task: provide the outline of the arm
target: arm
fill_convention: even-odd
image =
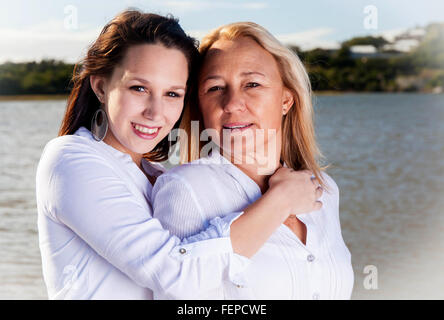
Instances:
[[[310,180],[310,175],[306,173],[292,173],[287,169],[283,169],[272,181],[272,186],[262,197],[245,209],[243,213],[232,223],[228,234],[234,251],[237,257],[250,257],[255,254],[277,228],[283,223],[290,213],[301,213],[309,211],[311,207],[306,204],[311,200],[302,200],[295,207],[294,203],[299,195],[305,196],[305,192],[312,192],[314,197],[306,196],[307,199],[315,198],[314,185]],[[188,242],[201,241],[207,238],[206,223],[224,219],[224,214],[217,203],[217,189],[211,188],[211,181],[206,184],[191,185],[187,180],[187,176],[191,177],[195,176],[195,171],[182,172],[182,175],[171,172],[166,173],[158,178],[152,192],[153,206],[153,216],[160,220],[163,226],[176,235],[186,238]],[[236,284],[242,284],[242,271],[248,265],[249,260],[244,258],[244,262],[230,268],[226,279]],[[200,248],[199,253],[205,251],[209,253],[214,249],[209,246],[196,245]],[[203,275],[209,272],[209,276],[215,273],[210,269],[206,268],[199,271]],[[200,230],[205,230],[194,236],[189,236]],[[219,279],[213,282],[216,289]],[[274,180],[280,179],[279,184]],[[213,198],[213,200],[204,198],[207,197]]]
[[[322,188],[319,188],[319,183],[317,179],[312,179],[312,173],[308,170],[293,171],[292,169],[280,167],[275,172],[268,180],[269,188],[258,200],[246,208],[241,216],[232,223],[230,236],[234,252],[245,257],[251,257],[258,251],[276,229],[287,219],[290,214],[299,214],[313,211],[320,210],[322,206],[322,202],[317,200],[323,195]]]
[[[312,179],[312,173],[308,170],[295,171],[289,168],[279,167],[275,172],[268,180],[269,188],[260,199],[248,207],[242,216],[234,222],[231,227],[231,238],[234,252],[250,257],[261,247],[279,225],[283,223],[290,214],[298,215],[302,213],[320,210],[322,206],[322,202],[317,200],[322,196],[323,192],[317,179]]]
[[[173,234],[181,238],[190,237],[185,241],[195,241],[207,239],[209,235],[205,231],[195,236],[190,236],[208,227],[208,221],[213,222],[221,218],[212,219],[209,217],[225,216],[228,212],[221,212],[219,208],[202,204],[208,202],[201,196],[210,196],[214,190],[205,195],[197,194],[195,188],[189,184],[186,177],[179,174],[169,172],[158,177],[152,193],[153,204],[153,216],[160,220],[161,224]],[[269,190],[255,202],[246,208],[242,213],[231,225],[229,235],[234,252],[245,257],[249,258],[255,254],[277,228],[283,223],[290,213],[290,207],[283,197],[286,193],[275,187]],[[229,218],[241,212],[230,213]],[[211,186],[207,184],[206,191]]]
[[[40,205],[54,221],[66,225],[99,254],[141,286],[149,288],[154,291],[162,293],[163,298],[185,297],[192,292],[209,290],[219,287],[224,278],[235,279],[235,275],[247,265],[248,259],[233,252],[232,242],[230,238],[230,225],[241,213],[233,213],[223,218],[214,218],[207,229],[182,241],[163,228],[157,219],[151,217],[149,208],[136,198],[112,167],[108,166],[107,161],[86,145],[67,152],[65,147],[53,150],[49,147],[39,166],[37,172],[37,192]],[[250,230],[249,226],[244,223],[245,230]],[[276,206],[273,211],[267,213],[272,217]],[[253,240],[259,248],[261,244]]]
[[[189,256],[197,258],[203,254],[211,254],[217,246],[216,241],[207,245],[205,240],[210,238],[207,227],[208,223],[216,225],[218,221],[229,220],[233,217],[239,216],[231,225],[231,229],[218,232],[229,238],[230,244],[234,251],[232,263],[224,275],[223,279],[216,275],[210,264],[199,270],[200,276],[207,279],[206,289],[213,289],[220,288],[224,280],[230,281],[235,285],[244,285],[243,271],[250,263],[249,257],[256,253],[280,224],[288,217],[289,211],[281,202],[277,205],[274,201],[279,200],[277,190],[268,192],[242,212],[236,212],[226,215],[217,204],[217,197],[212,199],[205,199],[218,191],[211,187],[211,182],[201,189],[189,183],[185,175],[169,172],[158,177],[152,192],[153,217],[159,220],[163,226],[173,234],[185,239],[183,241],[195,245],[194,250],[189,252]],[[177,293],[177,297],[181,299],[189,298],[194,299],[201,294],[207,295],[205,290],[194,292],[188,292],[186,297]],[[155,292],[155,296],[161,296],[162,292]],[[196,190],[205,190],[205,195]]]
[[[37,173],[37,190],[40,204],[53,220],[67,226],[99,254],[141,286],[149,288],[156,292],[161,292],[163,298],[173,298],[179,296],[185,296],[189,293],[218,286],[232,267],[242,263],[242,258],[233,254],[229,236],[229,225],[236,215],[229,217],[225,220],[214,221],[206,230],[204,236],[198,235],[191,240],[181,241],[162,227],[158,220],[151,217],[148,205],[144,206],[128,188],[112,167],[108,166],[104,158],[91,152],[86,145],[83,150],[69,153],[51,155],[51,150],[47,150],[46,159],[40,163]],[[209,272],[202,274],[198,271],[207,268]]]
[[[271,235],[287,218],[291,212],[290,208],[285,201],[281,201],[283,192],[280,192],[280,188],[270,188],[263,196],[244,210],[244,214],[232,223],[230,236],[234,252],[247,257],[253,256],[267,240]]]

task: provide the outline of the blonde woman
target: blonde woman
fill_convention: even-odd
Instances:
[[[199,75],[197,95],[199,108],[191,106],[189,115],[183,119],[182,128],[190,127],[190,120],[200,120],[199,137],[205,127],[216,147],[210,148],[196,137],[191,137],[188,147],[182,155],[193,160],[190,164],[174,168],[158,178],[153,190],[153,206],[155,217],[174,234],[184,238],[205,228],[211,219],[224,216],[226,212],[240,211],[261,197],[269,188],[268,180],[272,172],[283,165],[295,171],[310,170],[325,190],[320,199],[323,207],[318,210],[290,216],[278,227],[260,250],[251,257],[247,268],[236,276],[235,281],[225,282],[218,288],[204,292],[195,292],[193,299],[350,299],[353,285],[353,275],[350,253],[342,239],[339,216],[339,191],[335,181],[317,164],[321,155],[315,140],[309,78],[300,60],[261,26],[246,21],[223,26],[211,32],[203,39],[200,49],[203,61]],[[169,195],[169,202],[156,201]],[[209,155],[197,159],[209,150]],[[251,236],[247,231],[243,236],[247,238]]]

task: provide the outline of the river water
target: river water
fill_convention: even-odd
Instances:
[[[318,141],[330,167],[328,172],[336,181],[340,190],[340,213],[343,237],[351,252],[355,278],[352,299],[444,299],[444,95],[412,94],[346,94],[342,95],[319,96],[315,98],[315,122]],[[35,174],[39,158],[46,142],[56,136],[65,107],[65,100],[53,101],[0,101],[0,299],[46,299],[47,295],[42,277],[38,241],[35,193]]]

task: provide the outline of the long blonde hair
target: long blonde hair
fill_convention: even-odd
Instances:
[[[323,157],[317,145],[315,138],[311,86],[309,78],[304,66],[296,54],[279,42],[276,38],[260,25],[250,22],[238,22],[219,27],[208,34],[202,39],[199,50],[203,60],[208,51],[215,42],[221,39],[234,40],[243,37],[250,37],[271,54],[277,60],[284,86],[293,93],[294,104],[283,118],[282,129],[282,141],[281,160],[289,167],[295,170],[311,170],[325,189],[325,183],[320,174],[326,167],[321,168],[318,162]],[[181,145],[181,163],[198,159],[202,144],[196,134],[200,135],[203,129],[202,116],[197,105],[197,97],[191,99],[196,105],[189,105],[181,123],[181,128],[185,130],[190,138],[186,145]],[[191,120],[199,120],[199,132],[191,132]]]

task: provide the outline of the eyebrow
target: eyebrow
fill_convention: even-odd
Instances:
[[[265,77],[265,75],[263,73],[255,71],[250,71],[252,72],[245,72],[241,73],[241,76],[258,75]]]
[[[135,80],[141,82],[145,84],[151,84],[150,81],[147,80],[143,78],[137,77],[129,77],[128,80],[129,81]],[[187,89],[183,86],[178,85],[174,85],[170,87],[170,89],[174,89],[176,90],[181,89],[185,91]]]
[[[251,71],[249,72],[242,72],[240,75],[243,77],[253,75],[258,75],[264,77],[266,76],[263,73],[255,71]],[[210,75],[206,77],[201,81],[204,82],[208,80],[215,79],[221,79],[222,77],[223,76],[215,75]]]
[[[204,82],[208,80],[219,79],[220,79],[223,77],[216,75],[211,75],[206,77],[201,81]]]

